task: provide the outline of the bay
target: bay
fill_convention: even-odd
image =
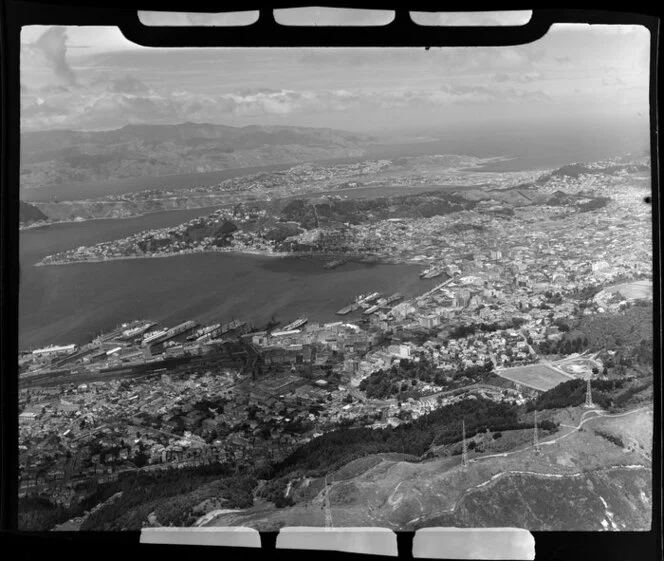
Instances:
[[[236,318],[254,322],[257,326],[266,323],[273,315],[284,323],[305,315],[311,321],[328,322],[342,319],[334,313],[360,293],[375,291],[387,294],[399,291],[408,296],[418,295],[436,284],[436,280],[422,281],[418,275],[420,268],[413,265],[349,263],[332,270],[324,270],[322,261],[314,259],[282,258],[235,254],[191,254],[166,258],[152,258],[27,268],[23,273],[19,299],[19,344],[22,349],[49,344],[85,343],[100,332],[108,331],[122,322],[139,318],[152,319],[170,326],[191,319],[206,323],[227,322]]]
[[[108,331],[123,322],[139,318],[152,319],[169,326],[190,319],[205,323],[243,319],[259,325],[266,323],[273,315],[284,324],[304,314],[311,321],[329,322],[343,319],[334,313],[347,304],[359,293],[378,291],[389,295],[398,291],[408,297],[420,294],[437,284],[442,279],[420,280],[420,267],[411,265],[349,263],[332,270],[325,270],[321,259],[282,258],[237,254],[193,254],[161,258],[136,259],[39,267],[32,266],[42,257],[53,252],[126,236],[143,229],[176,225],[195,216],[210,213],[209,209],[156,213],[133,219],[101,220],[55,225],[23,231],[20,236],[19,347],[25,349],[51,344],[84,343],[100,332]],[[342,318],[348,321],[357,320],[357,315]]]

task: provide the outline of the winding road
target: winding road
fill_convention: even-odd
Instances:
[[[585,423],[594,419],[601,417],[615,418],[630,415],[637,412],[645,410],[652,410],[652,406],[646,406],[623,413],[617,414],[610,414],[603,410],[599,409],[592,409],[584,412],[581,417],[579,423],[576,427],[569,425],[560,425],[572,429],[560,436],[546,440],[540,440],[540,446],[552,445],[567,437],[573,433],[579,431]],[[533,448],[533,444],[528,446],[509,452],[478,457],[469,460],[470,463],[481,461],[491,458],[498,457],[506,457]],[[591,414],[595,414],[593,417],[587,417]]]
[[[464,498],[475,490],[484,487],[493,483],[505,475],[516,474],[531,475],[548,478],[579,477],[588,472],[568,473],[564,474],[558,473],[526,471],[522,470],[509,470],[499,472],[493,475],[488,479],[464,490],[451,507],[434,514],[430,513],[413,519],[408,522],[409,525],[427,518],[453,513]],[[576,427],[569,425],[561,425],[572,429],[561,436],[544,441],[540,441],[540,446],[555,444],[571,434],[580,430],[584,424],[592,420],[602,417],[615,418],[627,416],[645,410],[652,410],[652,406],[651,405],[618,414],[611,414],[599,409],[588,410],[583,413]],[[497,457],[505,457],[532,449],[533,444],[514,451],[480,457],[469,460],[469,464]],[[614,469],[645,469],[643,465],[637,464],[633,465],[617,465],[599,469],[594,471],[604,471]]]

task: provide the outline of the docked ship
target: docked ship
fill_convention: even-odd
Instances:
[[[336,259],[334,260],[329,262],[324,265],[324,268],[328,270],[333,269],[342,265],[346,263],[348,261],[345,259]]]
[[[356,305],[358,304],[354,303],[349,305],[342,308],[336,312],[339,315],[346,315],[351,312],[356,310],[358,306]]]
[[[222,326],[218,323],[210,326],[204,327],[194,331],[194,333],[187,337],[187,341],[194,341],[199,339],[205,335],[217,330]]]
[[[246,322],[241,320],[235,319],[233,320],[227,324],[222,324],[221,328],[220,329],[220,334],[224,334],[237,328],[243,326]]]
[[[375,300],[380,297],[380,293],[378,292],[374,292],[365,296],[362,300],[363,303],[369,303]]]
[[[441,275],[444,271],[442,268],[433,267],[431,268],[426,270],[421,273],[420,276],[421,279],[430,279],[435,278]]]
[[[122,331],[122,335],[117,338],[123,340],[128,340],[142,335],[152,327],[156,325],[156,323],[151,321],[144,322],[135,322],[130,325],[126,325],[130,328]]]
[[[308,318],[304,317],[303,318],[299,318],[287,325],[283,328],[283,331],[289,331],[298,329],[303,326],[308,322]]]
[[[363,311],[363,315],[370,315],[374,313],[379,310],[381,306],[379,305],[374,305],[370,307]]]
[[[404,297],[398,292],[397,292],[386,299],[386,305],[388,305],[402,299]]]

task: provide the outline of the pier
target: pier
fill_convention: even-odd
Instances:
[[[418,296],[418,300],[421,298],[425,298],[446,286],[454,280],[455,280],[453,276],[447,280],[431,289],[423,294],[419,297]]]

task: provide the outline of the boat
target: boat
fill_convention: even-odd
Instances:
[[[432,268],[420,274],[420,278],[425,279],[430,279],[435,278],[439,276],[444,272],[443,269],[437,268]]]
[[[213,325],[197,329],[194,333],[187,337],[186,341],[193,341],[197,340],[206,335],[216,330],[222,326],[218,323]]]
[[[378,292],[373,292],[362,299],[363,304],[364,303],[368,303],[380,297],[380,293]]]
[[[348,261],[345,259],[338,259],[325,263],[324,268],[328,270],[333,269],[342,265],[346,263]]]
[[[345,315],[351,312],[355,309],[353,305],[352,304],[342,308],[336,312],[339,315]]]
[[[363,315],[370,315],[374,313],[380,309],[380,307],[379,305],[375,305],[368,308],[364,311],[363,310]]]
[[[403,295],[402,295],[398,292],[394,294],[387,298],[386,303],[388,305],[399,300],[403,298]]]
[[[239,320],[235,319],[230,322],[231,323],[225,324],[223,324],[220,329],[221,329],[220,334],[224,334],[245,324],[246,322]]]
[[[290,331],[295,330],[301,327],[307,323],[308,322],[308,318],[304,317],[297,319],[291,323],[285,326],[282,331]]]

